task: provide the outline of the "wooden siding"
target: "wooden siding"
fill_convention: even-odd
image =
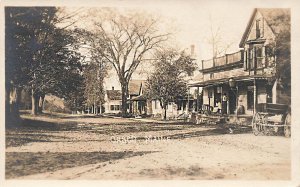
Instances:
[[[225,71],[218,72],[213,74],[213,78],[211,78],[211,75],[207,73],[208,74],[204,74],[203,79],[204,77],[204,81],[211,80],[215,80],[224,78],[228,78],[240,76],[245,76],[250,74],[242,68],[237,68],[239,69],[233,69]]]

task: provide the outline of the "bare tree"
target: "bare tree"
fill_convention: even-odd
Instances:
[[[114,12],[111,16],[107,16],[105,20],[95,22],[95,29],[93,33],[89,38],[93,46],[93,50],[95,51],[113,66],[118,76],[119,81],[121,85],[122,97],[122,115],[125,116],[127,111],[128,84],[134,72],[150,51],[160,47],[161,44],[168,39],[169,33],[160,34],[158,27],[158,20],[149,15],[145,15],[144,13],[134,13],[122,14]]]
[[[210,27],[209,25],[210,32],[210,36],[207,40],[209,44],[210,44],[212,48],[212,52],[213,58],[214,59],[219,56],[222,55],[226,54],[227,50],[232,46],[234,42],[225,42],[223,38],[222,37],[222,32],[221,27],[220,25],[216,26],[215,25],[213,22],[211,15],[210,14],[209,20],[210,18]]]

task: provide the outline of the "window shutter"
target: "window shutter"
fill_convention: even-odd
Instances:
[[[245,50],[244,53],[244,70],[246,71],[248,68],[247,59],[248,61],[247,57],[247,54],[248,50]]]
[[[268,56],[267,52],[268,50],[268,46],[265,46],[263,49],[265,50],[263,51],[264,57],[265,67],[268,67],[269,63],[268,65]]]
[[[266,59],[265,52],[265,48],[266,47],[262,46],[262,53],[261,51],[262,55],[261,55],[263,59],[262,60],[262,67],[266,67]]]
[[[262,18],[261,23],[262,21],[261,26],[261,36],[263,39],[264,35],[264,18]]]
[[[256,61],[257,63],[257,58],[256,53],[257,47],[254,47],[253,50],[253,54],[252,52],[253,56],[252,60],[253,59],[252,61],[254,63],[252,65],[253,69],[256,69],[257,65]]]

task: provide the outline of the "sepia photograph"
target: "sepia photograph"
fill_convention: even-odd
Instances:
[[[293,150],[299,149],[299,143],[294,139],[297,113],[293,107],[298,98],[292,97],[297,80],[292,80],[292,58],[293,22],[298,19],[291,3],[280,1],[253,2],[241,1],[171,1],[141,1],[93,1],[95,5],[82,2],[78,5],[69,1],[65,4],[31,2],[20,5],[6,2],[1,6],[3,14],[3,83],[3,131],[4,181],[50,180],[149,181],[155,180],[172,181],[176,180],[197,181],[292,181],[294,164]],[[288,185],[297,187],[299,182]],[[287,186],[283,183],[277,186]]]

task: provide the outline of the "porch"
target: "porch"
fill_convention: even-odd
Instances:
[[[232,78],[228,78],[209,80],[191,84],[188,86],[193,87],[202,87],[203,105],[198,109],[195,112],[194,122],[198,124],[199,123],[204,123],[204,122],[217,124],[227,122],[239,124],[251,124],[251,120],[254,113],[259,110],[261,106],[266,103],[272,103],[273,89],[275,80],[271,77],[254,75],[250,75],[248,76],[240,76]]]
[[[148,115],[147,114],[147,99],[142,95],[134,97],[129,100],[128,101],[128,107],[129,113],[133,115],[134,116]]]

